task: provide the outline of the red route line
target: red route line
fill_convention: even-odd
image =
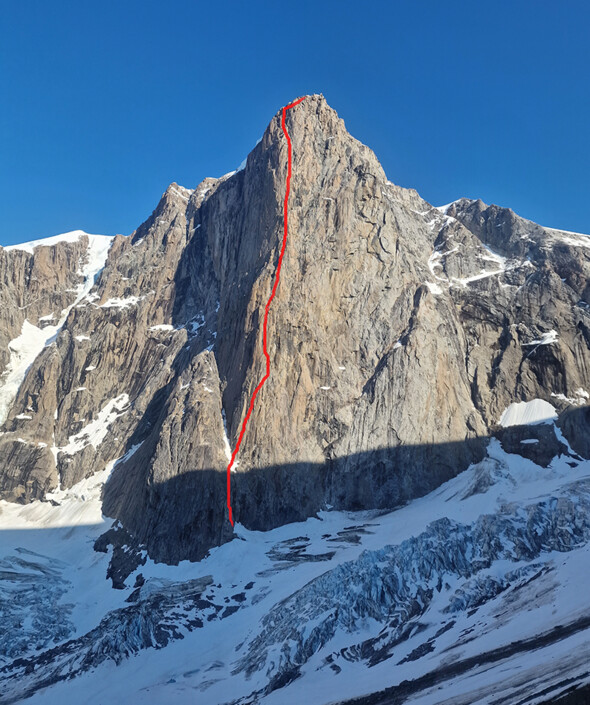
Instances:
[[[279,281],[283,258],[285,252],[288,233],[288,203],[292,170],[292,144],[285,123],[286,111],[296,106],[304,100],[305,96],[282,108],[282,116],[281,127],[287,141],[288,149],[288,167],[284,205],[284,230],[282,244],[277,266],[274,283],[271,294],[266,304],[263,325],[263,352],[266,359],[266,373],[253,392],[247,412],[244,418],[238,439],[227,468],[227,505],[230,524],[234,525],[231,503],[231,470],[240,447],[248,421],[253,410],[256,397],[270,375],[270,359],[267,349],[267,329],[270,306],[275,296]]]

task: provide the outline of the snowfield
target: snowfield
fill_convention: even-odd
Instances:
[[[202,562],[168,566],[147,560],[127,581],[125,590],[114,590],[105,576],[110,555],[93,551],[93,541],[113,523],[100,515],[100,489],[110,470],[39,502],[21,506],[0,502],[0,555],[4,569],[0,597],[8,618],[1,645],[0,691],[4,702],[17,702],[28,693],[32,704],[111,702],[292,705],[342,702],[383,689],[396,687],[411,703],[497,702],[500,694],[513,703],[537,681],[539,691],[561,692],[569,681],[590,681],[586,665],[590,656],[590,599],[585,585],[590,565],[590,462],[569,456],[556,457],[546,469],[520,456],[507,454],[493,438],[486,458],[432,493],[392,512],[322,512],[318,517],[263,533],[236,526],[236,540],[212,550]]]

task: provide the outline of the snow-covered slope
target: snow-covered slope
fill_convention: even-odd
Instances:
[[[499,695],[516,704],[524,691],[534,704],[575,683],[590,680],[586,662],[590,654],[590,601],[584,584],[590,567],[590,463],[572,455],[556,457],[547,469],[506,451],[493,438],[485,459],[427,496],[389,514],[324,512],[317,518],[262,534],[237,527],[240,539],[213,550],[203,562],[166,566],[146,562],[127,583],[137,586],[115,592],[104,578],[108,555],[92,552],[92,542],[106,528],[99,509],[99,486],[107,474],[22,508],[2,502],[1,554],[4,568],[1,599],[8,609],[10,629],[2,643],[1,694],[7,703],[38,690],[30,703],[167,702],[210,705],[229,702],[287,705],[309,701],[317,705],[346,701],[388,688],[414,703],[496,702]]]
[[[58,243],[63,242],[71,243],[76,242],[84,235],[88,237],[90,243],[88,269],[101,269],[106,258],[106,254],[113,238],[111,236],[88,234],[81,230],[73,231],[31,241],[7,246],[3,248],[7,251],[21,250],[33,254],[36,247],[45,247],[52,246]]]

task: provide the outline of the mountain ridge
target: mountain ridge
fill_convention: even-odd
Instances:
[[[293,145],[289,238],[267,332],[272,374],[257,400],[231,480],[235,528],[226,511],[226,467],[247,407],[265,368],[261,323],[281,246],[287,160],[279,110],[242,168],[188,189],[172,183],[150,216],[130,235],[100,241],[76,230],[48,246],[0,249],[0,466],[0,599],[6,627],[0,635],[0,700],[49,704],[113,700],[240,705],[354,702],[541,703],[588,684],[589,608],[583,581],[590,553],[590,238],[540,227],[507,209],[464,198],[436,209],[414,191],[391,184],[373,152],[353,138],[322,96],[309,96],[285,117]]]
[[[483,456],[474,439],[487,436],[509,403],[541,397],[556,405],[588,387],[587,259],[585,243],[565,240],[505,209],[461,198],[440,212],[412,191],[390,184],[371,149],[354,139],[322,96],[313,95],[286,116],[294,146],[290,225],[283,277],[270,315],[269,348],[272,359],[271,385],[261,392],[236,467],[246,514],[235,516],[247,524],[270,528],[286,518],[303,519],[327,504],[343,508],[391,507],[427,491]],[[193,191],[171,183],[150,217],[129,238],[115,237],[93,291],[73,308],[54,345],[45,348],[27,373],[0,441],[0,453],[12,470],[0,477],[3,496],[24,501],[42,497],[47,488],[72,485],[138,445],[142,447],[119,466],[105,489],[105,511],[122,522],[161,559],[175,561],[185,557],[174,549],[178,537],[166,534],[167,510],[182,498],[159,497],[157,487],[172,476],[210,467],[214,472],[186,510],[186,530],[196,548],[193,558],[231,537],[223,511],[221,481],[229,444],[233,445],[252,390],[262,371],[260,312],[269,294],[279,240],[287,154],[278,111],[241,170],[201,182]],[[319,463],[329,475],[331,466],[356,453],[374,450],[374,461],[359,469],[345,464],[335,485],[345,488],[336,499],[317,490],[326,482],[279,483],[278,479],[248,490],[248,470],[297,463],[310,472]],[[466,441],[464,456],[421,458],[419,467],[399,465],[392,472],[387,449],[419,443],[424,445]],[[94,423],[109,425],[99,444],[86,442]],[[557,340],[545,338],[562,327]],[[151,519],[146,507],[159,507]],[[252,515],[264,506],[263,519]]]

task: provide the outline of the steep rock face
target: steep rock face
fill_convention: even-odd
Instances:
[[[104,510],[108,515],[124,517],[125,525],[132,527],[137,540],[148,545],[151,555],[157,558],[186,558],[197,560],[203,556],[203,543],[194,538],[204,534],[212,544],[219,544],[232,537],[229,522],[219,522],[216,516],[225,503],[225,477],[223,471],[228,460],[224,440],[219,379],[213,353],[204,351],[194,357],[172,384],[167,398],[148,436],[128,459],[119,463],[109,483],[105,497]],[[170,537],[174,535],[174,545],[170,546]]]
[[[339,460],[355,453],[411,444],[433,444],[446,440],[460,440],[486,430],[471,403],[466,371],[452,365],[457,328],[449,301],[436,305],[424,282],[428,272],[425,255],[434,245],[434,233],[423,227],[412,211],[429,207],[412,193],[396,199],[399,191],[389,184],[373,153],[348,135],[343,123],[320,97],[309,97],[287,116],[287,127],[295,146],[290,214],[290,233],[280,286],[271,311],[269,352],[273,379],[262,389],[244,438],[237,475],[259,468]],[[229,382],[224,395],[231,437],[235,438],[255,384],[263,376],[259,319],[252,315],[242,338],[259,337],[256,348],[242,359],[232,350],[225,351],[226,336],[220,334],[219,365],[222,380],[232,378],[232,364],[247,370],[239,399],[234,405]],[[416,487],[382,487],[382,458],[366,456],[368,466],[354,469],[353,485],[360,476],[369,477],[367,493],[378,506],[402,500],[414,492]],[[361,505],[367,499],[325,492],[315,479],[293,495],[292,512],[305,509],[306,495],[320,507],[323,500],[342,507]],[[283,473],[270,472],[264,478],[264,495],[256,494],[258,528],[265,528],[280,520],[271,504],[283,486]],[[262,150],[277,151],[284,178],[275,189],[277,202],[284,192],[285,146],[276,117],[262,141]],[[261,311],[271,289],[276,255],[259,279],[261,291],[254,289],[254,311]],[[424,383],[416,369],[426,362],[433,378],[446,379],[441,385]],[[436,350],[432,335],[445,329],[451,350]],[[248,482],[239,476],[236,516],[250,489]],[[281,218],[270,235],[279,247]],[[341,462],[337,483],[345,481],[349,470]],[[465,466],[467,458],[457,458],[456,464]],[[415,484],[429,485],[423,475]]]
[[[82,238],[74,243],[65,241],[49,247],[38,247],[33,255],[26,251],[0,248],[0,374],[4,373],[10,358],[9,343],[20,335],[25,319],[31,324],[43,328],[59,318],[60,312],[75,301],[75,291],[81,277],[78,273],[79,264],[89,244]]]
[[[554,403],[587,400],[589,372],[590,318],[588,305],[590,273],[590,237],[547,229],[517,216],[509,209],[462,199],[447,208],[446,212],[464,225],[479,239],[505,258],[503,275],[496,282],[486,277],[492,286],[482,288],[483,296],[473,297],[463,288],[451,286],[449,290],[462,308],[473,319],[470,324],[474,341],[468,367],[473,378],[474,392],[490,426],[511,400],[546,396]],[[443,276],[447,276],[448,254],[443,261]],[[491,356],[486,347],[496,353]]]
[[[588,286],[590,251],[585,237],[553,232],[519,218],[510,211],[464,199],[443,209],[433,208],[414,192],[389,183],[373,152],[350,136],[339,118],[321,96],[309,96],[287,114],[286,124],[293,144],[293,176],[289,212],[289,237],[279,285],[270,311],[268,345],[272,375],[257,397],[232,477],[234,517],[249,528],[266,529],[311,515],[326,505],[346,509],[393,507],[430,490],[481,458],[486,440],[510,402],[541,397],[562,411],[586,402],[590,381]],[[287,151],[278,113],[240,171],[203,182],[193,192],[172,183],[151,217],[130,238],[116,237],[97,285],[71,310],[57,337],[35,360],[18,391],[0,437],[1,487],[5,497],[25,501],[41,497],[59,481],[66,488],[123,455],[104,491],[104,512],[120,520],[157,560],[195,559],[231,536],[225,505],[226,421],[229,444],[234,447],[254,389],[263,376],[262,318],[273,284],[282,235]],[[561,427],[580,453],[586,452],[584,430],[565,421]]]
[[[59,482],[54,460],[49,449],[57,407],[57,389],[53,383],[56,370],[53,357],[41,354],[47,346],[52,349],[52,344],[76,304],[88,293],[103,263],[111,238],[75,231],[54,242],[31,243],[34,247],[0,249],[0,274],[2,281],[0,292],[0,404],[0,426],[6,430],[0,433],[0,462],[3,466],[0,487],[7,498],[27,500],[42,496]],[[34,378],[33,388],[27,386]]]
[[[320,96],[312,96],[286,119],[295,146],[289,236],[280,285],[270,313],[269,342],[272,376],[259,395],[247,429],[233,479],[235,518],[253,528],[263,529],[311,515],[327,503],[337,507],[392,506],[439,484],[478,457],[482,444],[455,446],[451,455],[437,444],[476,438],[487,430],[472,402],[467,372],[454,362],[464,352],[451,300],[436,301],[424,282],[429,273],[427,261],[437,236],[416,217],[416,209],[434,210],[416,195],[389,184],[373,153],[348,135],[342,122]],[[215,352],[231,444],[235,443],[254,388],[265,373],[261,341],[261,316],[271,290],[282,233],[282,198],[285,190],[286,146],[277,115],[247,162],[246,168],[217,185],[194,212],[187,206],[189,232],[193,233],[176,278],[183,283],[183,296],[201,316],[204,326],[216,328]],[[144,514],[121,496],[135,493],[121,481],[106,488],[105,509],[144,536]],[[201,521],[200,537],[207,531],[217,537],[228,517],[207,510],[208,521]],[[170,486],[185,485],[185,493],[196,496],[188,475],[180,472]],[[418,455],[410,449],[393,464],[389,449],[408,445],[419,448]],[[425,383],[417,368],[432,369],[436,384]],[[225,463],[201,469],[216,472],[219,489]],[[219,293],[214,323],[211,291]],[[135,455],[128,463],[142,465],[142,456]],[[438,343],[442,337],[449,341],[444,351]],[[122,465],[116,474],[129,471]]]

